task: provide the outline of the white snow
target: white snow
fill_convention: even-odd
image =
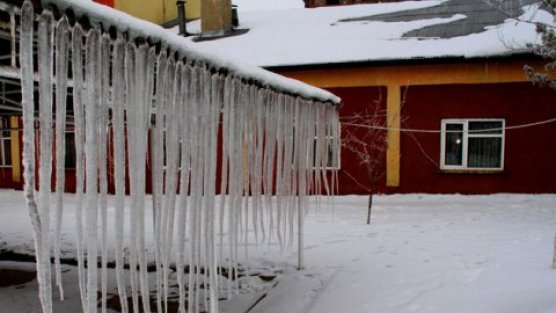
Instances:
[[[480,33],[446,39],[436,38],[406,38],[401,36],[406,32],[428,26],[446,23],[466,18],[466,15],[459,14],[446,18],[437,18],[405,22],[383,22],[379,21],[339,22],[341,19],[354,18],[439,5],[444,1],[431,0],[429,1],[407,1],[396,3],[386,3],[305,9],[293,9],[240,12],[240,28],[249,30],[246,34],[216,40],[199,42],[195,44],[206,50],[244,60],[255,65],[266,67],[374,61],[416,59],[442,57],[461,57],[465,58],[499,56],[528,51],[527,44],[539,43],[541,37],[537,34],[533,20],[553,24],[553,18],[545,11],[539,10],[537,5],[528,6],[518,21],[509,19]],[[199,31],[199,21],[188,23],[188,30],[194,33]],[[171,32],[178,32],[177,27]]]
[[[405,195],[376,196],[371,225],[365,225],[366,196],[338,196],[334,198],[335,206],[333,211],[325,204],[319,213],[309,208],[305,226],[306,270],[295,270],[297,254],[293,252],[282,254],[266,247],[250,247],[250,273],[274,273],[278,278],[266,285],[256,276],[242,277],[240,295],[220,303],[221,312],[243,312],[259,298],[266,295],[251,312],[264,313],[294,312],[315,313],[360,312],[493,313],[545,313],[556,312],[556,270],[551,269],[554,234],[556,230],[556,195],[523,195],[507,194],[479,196],[413,194]],[[30,254],[34,251],[30,224],[21,191],[1,190],[0,195],[0,249]],[[0,312],[40,312],[35,281],[19,286],[0,288]],[[54,289],[54,311],[58,313],[75,312],[80,306],[75,267],[63,266],[67,300],[61,304]],[[74,215],[75,195],[66,195],[62,236],[62,257],[73,257]],[[0,268],[35,268],[27,264],[1,261]],[[114,270],[109,270],[109,294],[116,294]],[[108,216],[111,221],[114,217],[115,197],[108,197]],[[154,259],[154,248],[148,246],[148,256]],[[151,207],[149,196],[145,207]],[[152,229],[148,221],[145,228]]]

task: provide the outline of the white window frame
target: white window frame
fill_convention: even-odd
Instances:
[[[4,151],[5,141],[9,141],[8,142],[11,147],[12,144],[12,140],[11,135],[13,130],[11,130],[10,125],[10,119],[9,117],[1,116],[0,118],[2,118],[3,119],[2,124],[0,128],[0,168],[12,168],[14,160],[13,159],[11,160],[12,164],[6,164],[6,161],[7,162],[5,157],[6,151]],[[7,137],[3,136],[6,131],[8,133]],[[5,120],[5,125],[3,125]],[[11,150],[10,153],[12,153]]]
[[[505,153],[505,119],[501,118],[460,118],[456,119],[441,119],[441,135],[440,164],[440,170],[453,170],[476,171],[501,171],[504,169]],[[483,167],[468,167],[468,142],[469,138],[501,138],[501,144],[500,167],[487,168]],[[445,165],[446,135],[446,124],[463,124],[462,137],[462,149],[463,153],[462,158],[462,165]],[[502,122],[502,132],[499,134],[469,134],[469,122]]]

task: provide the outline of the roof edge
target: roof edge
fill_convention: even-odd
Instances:
[[[412,65],[445,64],[449,64],[466,62],[471,63],[498,60],[542,59],[542,57],[532,52],[520,51],[522,52],[508,54],[487,56],[479,56],[471,57],[457,56],[412,58],[410,59],[383,59],[350,61],[332,62],[325,63],[303,64],[282,65],[262,66],[265,69],[278,72],[282,71],[297,70],[327,69],[350,68],[365,66],[393,66]]]

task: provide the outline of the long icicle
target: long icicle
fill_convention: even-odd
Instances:
[[[180,193],[179,202],[177,208],[178,231],[177,236],[177,277],[179,289],[179,313],[185,313],[186,288],[184,279],[185,263],[186,238],[187,230],[187,214],[189,190],[190,160],[190,143],[191,131],[189,128],[190,123],[189,119],[191,115],[191,104],[188,100],[189,96],[189,88],[191,69],[190,65],[185,65],[182,70],[181,89],[180,87],[181,97],[181,102],[179,106],[179,116],[180,122],[178,127],[180,136],[179,140],[180,152]]]
[[[56,186],[56,213],[54,219],[55,222],[54,249],[56,280],[60,295],[60,299],[64,301],[64,292],[62,280],[60,261],[60,242],[64,203],[63,196],[65,189],[65,158],[66,150],[65,146],[66,132],[67,78],[68,70],[67,61],[68,39],[69,41],[68,31],[68,24],[66,19],[62,18],[57,24],[56,29],[56,128]]]
[[[103,34],[101,40],[101,104],[99,110],[99,174],[100,196],[101,232],[101,312],[106,313],[107,307],[106,303],[107,295],[107,260],[108,256],[107,239],[108,224],[107,207],[108,178],[107,171],[107,145],[108,139],[107,135],[108,115],[108,109],[110,97],[110,55],[111,41],[109,35]]]
[[[99,115],[101,81],[99,64],[100,60],[100,31],[92,29],[88,32],[86,43],[86,79],[88,86],[87,90],[86,121],[86,144],[85,148],[86,170],[86,204],[87,212],[86,216],[87,236],[87,290],[88,312],[92,313],[96,312],[97,303],[98,277],[97,257],[98,253],[97,223],[98,217],[98,169],[99,165],[98,154],[99,123],[100,113]]]
[[[73,101],[75,142],[76,158],[76,217],[75,221],[76,225],[76,250],[78,265],[78,270],[79,286],[83,313],[86,312],[87,305],[86,298],[87,294],[86,289],[86,281],[84,260],[83,219],[85,175],[84,171],[85,163],[84,154],[85,132],[85,124],[84,101],[83,88],[84,84],[83,71],[83,31],[80,25],[76,24],[73,29],[72,38],[72,76],[74,84],[73,87]]]
[[[145,243],[146,239],[145,228],[145,211],[146,189],[146,175],[147,135],[148,119],[152,102],[153,85],[154,81],[149,77],[153,77],[155,60],[154,53],[154,48],[149,49],[148,45],[145,44],[139,47],[137,55],[136,74],[137,89],[139,93],[139,101],[136,114],[137,122],[134,129],[137,133],[136,150],[138,177],[137,187],[138,235],[137,247],[140,270],[139,274],[141,294],[144,312],[150,312],[149,285],[148,280],[146,252]]]
[[[116,193],[115,216],[115,222],[114,222],[116,238],[115,252],[116,272],[118,291],[122,313],[127,313],[128,309],[124,275],[124,240],[123,236],[125,232],[124,228],[125,192],[125,167],[126,169],[125,155],[126,151],[124,127],[125,120],[124,115],[124,109],[125,87],[124,81],[125,77],[124,58],[125,52],[125,40],[119,35],[114,46],[113,55],[112,71],[113,75],[113,100],[112,105],[113,115],[112,122],[114,134],[115,182]]]
[[[125,57],[125,74],[126,92],[125,96],[126,124],[129,151],[132,152],[128,154],[131,204],[129,211],[129,248],[130,278],[132,305],[133,312],[139,312],[138,286],[137,271],[137,258],[138,254],[137,249],[138,234],[137,225],[137,209],[138,203],[137,195],[138,191],[137,182],[138,169],[136,152],[135,150],[137,145],[135,132],[136,124],[136,108],[138,100],[138,92],[135,80],[135,70],[136,48],[134,44],[129,42],[126,44]]]
[[[167,52],[163,50],[160,54],[157,63],[156,107],[156,113],[154,125],[151,131],[152,137],[151,145],[152,155],[151,159],[153,187],[152,191],[153,195],[153,220],[155,247],[156,282],[157,290],[156,302],[157,306],[157,312],[162,312],[162,291],[161,287],[162,281],[162,256],[161,258],[162,244],[161,226],[162,216],[163,176],[163,142],[164,106],[166,95]]]
[[[216,183],[217,139],[219,123],[218,122],[223,101],[222,95],[223,79],[220,75],[212,75],[211,101],[210,124],[210,131],[209,174],[208,179],[210,180],[209,185],[207,209],[209,210],[208,221],[209,219],[207,234],[208,232],[207,240],[209,245],[207,248],[210,267],[207,271],[210,279],[209,283],[210,293],[210,301],[209,312],[219,312],[218,296],[219,288],[217,273],[217,266],[218,258],[215,244],[216,240],[215,217],[216,213],[215,202],[216,191],[215,189]]]
[[[43,263],[43,275],[42,279],[44,284],[43,295],[47,312],[52,312],[50,252],[50,206],[51,190],[52,168],[52,145],[53,133],[52,129],[53,125],[52,119],[53,109],[52,97],[53,57],[53,17],[52,13],[45,10],[39,18],[38,35],[38,51],[39,73],[40,80],[39,85],[40,147],[39,170],[39,211],[41,216],[42,230],[42,255],[37,259]]]
[[[176,150],[175,135],[176,130],[175,123],[175,96],[178,87],[177,68],[174,58],[169,58],[168,66],[167,81],[168,87],[165,94],[166,102],[164,121],[165,128],[164,145],[166,165],[165,182],[165,191],[163,200],[162,227],[162,268],[163,272],[162,276],[163,282],[164,306],[164,312],[168,312],[168,304],[167,300],[169,291],[169,274],[170,268],[169,259],[171,248],[171,239],[173,236],[173,228],[174,218],[176,183],[175,177],[177,148]]]
[[[23,130],[24,196],[33,229],[33,233],[35,248],[35,253],[40,262],[37,262],[37,275],[39,286],[39,297],[43,312],[47,312],[46,301],[43,290],[45,289],[43,278],[43,264],[39,259],[42,254],[42,227],[41,218],[35,198],[35,135],[34,114],[35,110],[34,97],[34,70],[33,49],[34,19],[34,10],[30,1],[25,1],[22,7],[21,12],[20,60],[21,68],[22,86]]]

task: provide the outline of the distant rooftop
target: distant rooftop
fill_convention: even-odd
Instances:
[[[240,12],[240,28],[248,28],[249,32],[244,35],[217,40],[196,43],[204,48],[260,66],[268,67],[387,61],[444,58],[479,58],[505,56],[530,52],[529,44],[541,43],[533,22],[555,23],[552,15],[542,9],[540,1],[530,0],[425,0],[306,9],[302,8],[266,11]],[[199,28],[198,21],[188,24],[188,31],[194,31]]]
[[[343,22],[379,21],[388,22],[409,22],[437,18],[449,18],[456,15],[464,15],[466,18],[446,23],[427,26],[404,33],[402,37],[439,38],[449,38],[483,32],[489,27],[495,27],[508,19],[512,18],[516,19],[523,14],[523,7],[527,5],[538,3],[538,0],[507,0],[503,1],[487,0],[448,0],[436,6],[416,9],[404,10],[390,13],[353,18],[341,20]]]

